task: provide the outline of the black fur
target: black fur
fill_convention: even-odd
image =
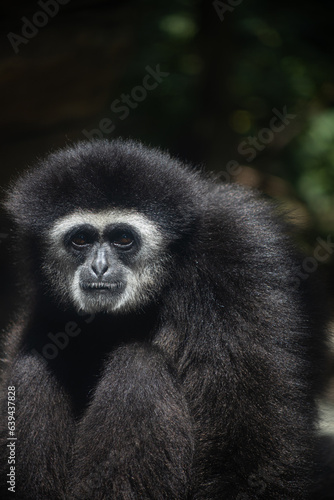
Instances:
[[[19,180],[10,191],[6,206],[17,226],[16,247],[20,250],[18,261],[21,265],[22,310],[8,336],[2,398],[2,422],[7,422],[7,386],[16,386],[16,497],[21,499],[216,500],[302,500],[309,499],[314,472],[316,411],[315,398],[318,388],[317,367],[322,360],[323,334],[311,313],[313,300],[295,286],[299,263],[289,243],[284,226],[270,205],[255,194],[234,185],[222,185],[160,152],[129,141],[98,141],[78,145],[51,155]],[[45,250],[45,232],[57,219],[78,209],[100,210],[111,207],[130,208],[144,214],[158,225],[168,240],[168,251],[172,257],[162,292],[151,302],[132,313],[113,315],[79,315],[70,305],[65,309],[53,298],[40,267]],[[6,425],[2,435],[2,498],[6,498],[8,465],[7,429]],[[41,354],[51,332],[58,335],[58,355],[47,361]]]

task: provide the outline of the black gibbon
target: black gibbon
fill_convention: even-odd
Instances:
[[[300,264],[286,234],[285,226],[268,201],[236,185],[225,185],[161,152],[130,140],[85,142],[54,153],[21,177],[8,193],[6,207],[14,222],[21,307],[6,337],[5,350],[6,362],[3,376],[1,476],[2,498],[12,498],[12,482],[18,499],[111,500],[304,500],[309,498],[314,474],[317,377],[325,337],[313,313],[313,298],[295,284]],[[13,417],[7,422],[8,408]]]

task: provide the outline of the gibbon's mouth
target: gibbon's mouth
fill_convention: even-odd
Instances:
[[[118,282],[113,283],[93,282],[87,282],[80,284],[81,288],[85,291],[113,291],[122,287],[122,283]]]

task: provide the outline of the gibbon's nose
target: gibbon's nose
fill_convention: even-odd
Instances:
[[[104,274],[108,271],[109,268],[107,250],[104,248],[100,248],[97,252],[97,253],[91,265],[92,270],[98,278],[102,278]]]

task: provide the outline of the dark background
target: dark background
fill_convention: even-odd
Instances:
[[[24,1],[12,0],[0,8],[1,29],[0,76],[1,111],[0,115],[1,181],[3,188],[35,159],[58,147],[91,136],[111,138],[120,136],[140,139],[149,144],[169,149],[176,155],[221,173],[222,179],[257,187],[270,196],[280,200],[296,224],[296,239],[303,250],[313,258],[304,269],[304,280],[318,268],[331,301],[334,294],[334,258],[330,250],[320,263],[315,257],[319,239],[334,241],[334,5],[332,0],[305,1],[301,2],[256,0],[197,1],[183,0],[156,1],[54,0]],[[14,294],[9,239],[11,227],[2,214],[0,224],[1,328],[7,323]],[[165,73],[156,87],[148,91],[140,89],[148,72],[147,67]],[[278,113],[287,114],[283,126],[272,128],[273,118]],[[130,104],[120,113],[118,100],[130,99]]]

